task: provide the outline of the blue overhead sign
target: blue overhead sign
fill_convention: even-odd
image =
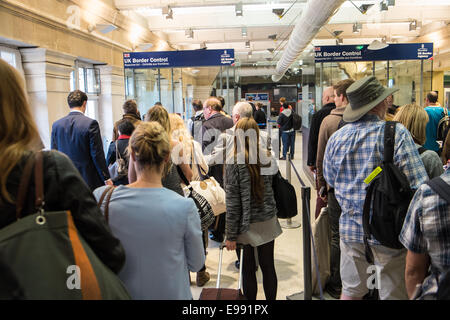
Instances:
[[[409,43],[405,44],[389,44],[389,46],[383,49],[377,50],[369,50],[367,45],[350,45],[328,46],[319,46],[315,47],[315,62],[338,62],[361,61],[376,61],[399,60],[424,60],[432,58],[433,54],[433,43]]]
[[[124,60],[124,68],[134,69],[151,68],[176,68],[191,67],[214,66],[225,66],[234,65],[235,60],[234,49],[227,49],[225,50],[197,50],[175,51],[145,52],[131,52],[123,54]]]

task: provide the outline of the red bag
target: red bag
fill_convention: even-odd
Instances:
[[[243,257],[243,248],[242,244],[237,246],[240,247],[240,261],[239,280],[238,289],[226,289],[220,288],[220,281],[222,268],[222,264],[223,252],[225,246],[223,243],[220,247],[220,252],[219,263],[218,276],[216,286],[216,288],[207,288],[203,289],[199,300],[246,300],[245,296],[241,292],[242,279]]]

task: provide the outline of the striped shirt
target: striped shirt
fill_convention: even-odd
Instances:
[[[340,221],[340,237],[344,242],[363,243],[364,236],[362,219],[367,185],[363,182],[376,168],[382,164],[384,152],[384,133],[386,121],[381,121],[376,115],[368,114],[358,121],[349,124],[334,133],[330,138],[327,145],[324,158],[324,178],[330,186],[335,189],[335,196],[342,209]],[[396,126],[394,160],[394,164],[406,175],[412,189],[416,189],[428,179],[427,174],[414,142],[409,132],[403,125],[398,123]],[[373,245],[380,243],[373,239],[368,242]]]
[[[438,196],[427,184],[421,186],[414,196],[408,211],[402,231],[399,237],[400,242],[409,250],[418,254],[428,254],[430,257],[432,273],[425,279],[422,285],[422,292],[421,297],[428,295],[433,297],[436,293],[438,288],[437,283],[437,277],[443,272],[450,269],[450,205],[443,199]],[[450,184],[450,170],[448,169],[441,177],[444,181]]]

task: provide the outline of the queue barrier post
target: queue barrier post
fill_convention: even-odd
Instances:
[[[302,206],[303,237],[303,263],[304,285],[304,291],[299,293],[294,294],[290,296],[287,296],[287,300],[312,300],[313,297],[312,292],[312,288],[311,245],[311,234],[310,211],[311,192],[311,188],[305,185],[297,171],[293,163],[292,166],[302,186],[301,190]],[[289,168],[291,165],[291,160],[289,156],[289,164]]]
[[[301,223],[299,222],[294,221],[290,218],[280,222],[281,227],[285,229],[296,229],[301,227]],[[286,179],[287,179],[290,184],[291,182],[291,157],[290,153],[287,153],[286,164]]]

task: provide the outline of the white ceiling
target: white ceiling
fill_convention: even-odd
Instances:
[[[150,30],[169,42],[174,49],[187,50],[200,49],[204,45],[209,49],[234,49],[238,63],[244,64],[273,65],[279,60],[289,37],[308,0],[274,1],[248,0],[236,1],[214,0],[180,0],[176,1],[158,0],[115,0],[116,7],[127,15],[138,13],[146,18]],[[336,45],[336,38],[331,33],[338,30],[343,31],[338,37],[343,39],[343,44],[368,44],[375,40],[386,36],[388,42],[410,42],[420,36],[425,27],[431,23],[442,22],[444,26],[450,22],[450,0],[396,0],[394,6],[389,6],[387,11],[380,11],[380,0],[356,0],[345,2],[324,27],[318,33],[312,43],[298,59],[307,61],[312,59],[312,45]],[[365,15],[355,7],[363,4],[374,4]],[[422,27],[412,31],[409,30],[409,23],[416,19]],[[168,19],[162,12],[168,6],[172,7],[173,19]],[[235,7],[240,1],[243,5],[243,16],[237,16]],[[353,24],[357,22],[362,24],[362,30],[358,33],[353,33]],[[281,18],[272,12],[273,9],[284,9],[284,14]],[[188,29],[193,29],[193,38],[188,38],[185,33]],[[277,35],[277,40],[268,39],[269,35]],[[241,28],[246,28],[247,36],[243,36]],[[246,41],[250,41],[250,48],[246,47]],[[266,49],[274,49],[273,54]],[[251,50],[252,56],[247,55]]]

